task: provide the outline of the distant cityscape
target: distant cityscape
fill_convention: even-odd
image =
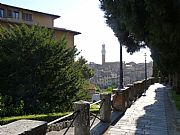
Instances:
[[[120,63],[118,62],[105,62],[105,53],[106,53],[105,49],[105,45],[103,43],[101,52],[102,54],[102,64],[98,64],[91,62],[88,64],[89,68],[90,68],[94,71],[94,75],[90,80],[91,83],[102,88],[106,88],[110,86],[115,86],[115,87],[119,86],[120,70]],[[136,81],[145,79],[145,63],[137,63],[133,62],[125,63],[124,61],[123,66],[123,85],[126,86],[127,84],[131,84]],[[146,63],[147,71],[147,77],[151,77],[152,76],[153,66],[153,62],[148,62],[150,63]]]

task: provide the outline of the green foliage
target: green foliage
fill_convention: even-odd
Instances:
[[[112,93],[113,89],[113,87],[108,87],[105,91],[105,92]]]
[[[82,68],[78,64],[74,62],[74,58],[78,55],[76,47],[71,48],[67,48],[65,39],[58,41],[54,40],[52,32],[45,28],[40,27],[35,25],[36,26],[29,27],[25,25],[19,26],[12,26],[8,29],[1,27],[0,30],[0,91],[1,95],[0,104],[0,116],[8,116],[26,114],[58,112],[66,110],[66,111],[71,110],[72,106],[72,102],[77,99],[76,95],[82,88],[85,80],[82,74]]]
[[[58,118],[62,117],[71,113],[72,112],[65,112],[63,113],[56,113],[44,114],[30,115],[17,116],[11,117],[5,117],[0,120],[0,125],[8,124],[8,123],[22,119],[26,119],[37,120],[50,122]]]
[[[93,70],[89,68],[88,68],[87,64],[87,60],[84,60],[86,59],[81,56],[78,60],[77,62],[80,66],[81,68],[82,74],[86,80],[89,79],[94,76]]]
[[[98,112],[100,108],[100,105],[98,104],[93,104],[95,105],[90,106],[90,112]]]
[[[177,94],[176,91],[172,90],[171,92],[172,98],[175,102],[177,109],[180,110],[180,94]]]
[[[26,119],[37,120],[50,122],[58,118],[62,117],[71,113],[73,112],[64,112],[62,113],[55,113],[43,114],[27,115],[18,116],[8,117],[4,117],[1,119],[0,120],[0,125],[2,125],[10,123],[14,121],[20,120],[22,119]],[[97,103],[96,105],[92,105],[90,108],[90,112],[95,113],[99,112],[99,109],[100,107]]]
[[[81,88],[77,94],[76,99],[79,100],[83,100],[90,101],[90,97],[89,92],[91,85],[89,81],[88,80],[94,75],[92,69],[88,68],[87,63],[87,61],[81,56],[76,62],[76,63],[79,67],[81,71],[81,73],[84,79],[84,81],[82,89]]]
[[[96,92],[99,93],[102,91],[100,87],[98,86],[96,86]]]
[[[79,100],[90,101],[91,98],[89,93],[89,89],[90,85],[89,81],[85,80],[83,85],[82,89],[80,89],[76,95],[76,100]]]
[[[151,49],[152,57],[154,61],[157,65],[157,68],[161,70],[162,73],[172,73],[180,71],[180,61],[179,63],[180,55],[179,56],[180,49],[179,45],[180,41],[180,21],[179,17],[180,9],[180,4],[178,0],[157,0],[159,1],[153,0],[116,0],[100,0],[101,4],[101,9],[104,11],[107,24],[111,27],[121,44],[127,47],[127,51],[131,53],[137,51],[141,48],[146,46]]]

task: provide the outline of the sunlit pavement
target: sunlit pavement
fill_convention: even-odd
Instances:
[[[168,118],[169,109],[166,108],[168,107],[166,104],[168,100],[168,89],[164,86],[161,84],[156,83],[156,84],[150,86],[145,95],[140,97],[130,108],[128,108],[124,115],[115,125],[110,127],[108,131],[104,134],[107,135],[173,135],[169,132],[171,132],[168,127],[169,123]]]
[[[161,84],[157,83],[155,84],[150,86],[144,95],[142,96],[133,103],[130,108],[127,109],[125,113],[115,125],[109,127],[107,131],[103,134],[106,135],[180,135],[179,131],[174,130],[173,125],[174,124],[172,120],[176,114],[172,113],[174,112],[174,108],[171,103],[170,101],[169,94],[169,89]],[[53,131],[46,134],[48,135],[57,135],[62,134],[64,133],[63,129],[62,131]],[[71,128],[67,135],[73,135],[74,133],[73,128]],[[97,131],[97,135],[99,135],[98,133]]]

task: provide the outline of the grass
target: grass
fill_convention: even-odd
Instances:
[[[91,112],[98,112],[100,107],[100,105],[96,104],[95,104],[91,106],[90,109]]]
[[[172,99],[173,99],[178,110],[180,110],[180,95],[176,94],[176,91],[174,90],[171,91]]]
[[[63,113],[56,113],[44,114],[40,114],[28,115],[18,116],[4,117],[0,119],[0,125],[2,125],[10,123],[14,121],[16,121],[22,119],[27,119],[36,120],[45,121],[49,122],[61,117],[62,117],[71,113],[72,112],[67,112]],[[92,105],[90,109],[91,112],[95,113],[99,111],[99,105]]]
[[[58,118],[69,114],[70,113],[72,112],[66,112],[64,113],[56,113],[44,114],[40,114],[28,115],[18,116],[4,117],[0,119],[0,125],[8,124],[8,123],[18,120],[23,119],[27,119],[36,120],[45,121],[49,122]]]

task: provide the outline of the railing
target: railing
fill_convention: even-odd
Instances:
[[[158,81],[153,78],[149,78],[146,80],[136,82],[133,84],[127,85],[128,87],[123,88],[125,89],[115,90],[114,89],[113,94],[111,97],[111,94],[105,93],[100,94],[100,100],[94,103],[90,104],[89,102],[83,101],[79,101],[74,103],[74,112],[70,114],[55,120],[47,124],[48,125],[50,125],[57,122],[62,120],[68,117],[73,116],[73,119],[68,127],[64,133],[64,135],[68,132],[69,129],[72,125],[73,123],[74,129],[74,135],[90,135],[90,131],[92,126],[93,125],[96,118],[97,118],[103,122],[109,123],[110,125],[111,121],[111,116],[112,110],[124,111],[129,107],[130,107],[132,103],[136,101],[136,99],[140,97],[147,89],[150,85]],[[92,122],[90,126],[90,106],[100,103],[99,113],[98,113],[95,115],[91,113],[94,117],[93,121]],[[35,133],[29,133],[29,135],[33,135]],[[44,128],[43,128],[41,133],[43,132],[44,134]],[[100,115],[100,118],[97,116]],[[8,126],[4,127],[7,128],[7,127]],[[112,97],[112,102],[111,100]]]
[[[100,103],[100,105],[99,112],[95,114],[97,115],[94,115],[94,114],[90,112],[90,115],[94,116],[94,118],[91,124],[90,129],[92,127],[97,117],[100,121],[104,122],[100,117],[99,119],[98,115],[99,114],[102,107],[102,105],[103,105],[105,100],[103,99],[104,100],[100,100],[91,104],[90,105],[90,106]]]
[[[72,125],[77,116],[79,115],[80,111],[79,109],[78,111],[74,112],[73,115],[74,116],[72,121],[64,133],[64,135],[66,135],[66,133],[67,133],[69,129]]]
[[[79,115],[80,111],[79,109],[78,111],[76,111],[67,115],[57,119],[53,121],[48,123],[47,126],[51,125],[58,122],[70,117],[71,116],[73,116],[72,120],[69,125],[65,131],[63,135],[67,135],[66,134],[72,125],[77,116]]]
[[[136,101],[136,99],[140,97],[146,90],[150,85],[156,82],[157,81],[153,78],[148,78],[147,80],[139,81],[138,81],[133,84],[126,85],[128,86],[123,89],[119,90],[114,90],[112,94],[112,96],[108,93],[104,93],[100,94],[100,100],[91,104],[89,102],[83,101],[79,101],[74,103],[74,108],[75,112],[68,115],[59,119],[55,120],[54,122],[56,122],[63,119],[68,117],[72,115],[76,112],[79,111],[78,113],[74,118],[70,125],[65,132],[64,135],[66,134],[70,126],[72,126],[73,123],[74,125],[74,134],[77,135],[81,134],[86,135],[90,135],[90,130],[92,127],[96,119],[98,119],[103,122],[110,123],[111,123],[111,111],[113,107],[113,110],[124,111],[129,107],[130,107],[132,103]],[[96,104],[100,104],[99,112],[95,114],[92,114],[90,111],[90,106],[92,106]],[[94,116],[94,117],[91,124],[90,123],[90,115]],[[53,123],[53,122],[49,123],[49,124]],[[100,115],[100,117],[97,116]]]

